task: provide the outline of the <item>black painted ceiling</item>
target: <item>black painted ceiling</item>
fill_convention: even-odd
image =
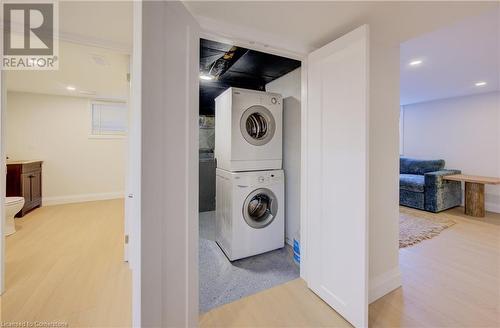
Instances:
[[[200,48],[200,73],[208,73],[212,67],[212,71],[223,72],[213,80],[210,81],[200,80],[200,115],[213,115],[215,110],[215,104],[214,99],[225,90],[230,87],[237,87],[264,91],[266,84],[292,71],[300,66],[300,61],[247,49],[203,39],[201,39]],[[218,60],[218,65],[213,65]]]

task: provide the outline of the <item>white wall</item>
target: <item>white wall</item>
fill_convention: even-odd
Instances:
[[[13,160],[22,160],[35,159],[43,161],[43,174],[42,178],[43,198],[43,205],[122,197],[124,190],[126,143],[126,138],[112,139],[89,139],[90,125],[90,100],[85,98],[44,95],[31,93],[7,92],[6,151],[8,157]]]
[[[370,153],[369,157],[370,165],[370,194],[369,251],[370,281],[369,300],[373,301],[401,285],[399,262],[399,133],[398,125],[400,106],[400,43],[453,23],[464,17],[476,15],[489,8],[495,8],[497,4],[465,2],[461,3],[427,2],[400,2],[373,3],[375,7],[370,9],[370,16],[366,19],[360,19],[359,25],[367,22],[370,26],[370,132]]]
[[[369,99],[370,103],[369,114],[369,231],[369,302],[374,301],[401,285],[401,277],[399,267],[399,209],[398,205],[399,179],[399,160],[398,156],[399,132],[398,128],[399,108],[399,38],[394,34],[395,28],[394,24],[387,21],[387,15],[402,15],[399,9],[388,5],[389,8],[377,7],[382,13],[369,20],[370,32],[370,64]]]
[[[447,168],[461,169],[463,173],[486,176],[500,176],[500,92],[494,92],[485,94],[433,101],[403,106],[402,124],[403,128],[403,152],[405,156],[420,158],[445,159]],[[486,186],[486,208],[491,211],[500,212],[500,186]]]
[[[399,131],[398,127],[399,109],[399,48],[400,38],[394,35],[394,25],[388,22],[383,15],[375,16],[368,21],[370,28],[370,72],[369,155],[369,282],[369,301],[372,302],[401,285],[399,265],[399,225],[398,221],[399,211]],[[286,85],[281,88],[295,95],[300,101],[300,85]],[[289,147],[294,147],[300,151],[300,142],[296,146],[293,142]],[[394,16],[399,14],[398,8],[392,8]],[[284,150],[284,168],[287,164],[286,151]],[[285,134],[288,128],[285,117]],[[274,87],[272,91],[283,92]],[[290,213],[287,205],[287,220]],[[287,193],[291,192],[287,186]],[[291,223],[296,220],[292,218]]]
[[[369,119],[370,123],[369,140],[370,144],[369,165],[370,169],[369,194],[369,298],[370,303],[401,285],[398,254],[399,242],[398,243],[399,225],[397,219],[399,215],[399,161],[398,157],[399,133],[398,125],[399,107],[399,39],[395,38],[392,25],[382,17],[372,19],[369,23],[371,31],[370,50],[370,110]],[[289,125],[295,126],[295,122],[287,120],[285,112],[284,139],[291,149],[296,149],[298,154],[291,153],[284,149],[284,165],[287,176],[287,200],[295,192],[287,166],[291,164],[287,157],[287,153],[293,156],[300,156],[300,142],[289,141],[286,134],[289,129]],[[300,84],[296,86],[296,80],[292,84],[291,79],[282,77],[283,81],[276,80],[266,87],[266,90],[280,92],[285,98],[287,93],[292,95],[300,101]],[[296,209],[288,209],[291,202],[287,201],[287,224],[294,226],[295,218],[288,215]],[[300,132],[300,115],[297,119]],[[300,188],[300,175],[297,180]],[[295,207],[300,210],[300,204]],[[293,73],[300,76],[300,72]],[[300,174],[300,167],[296,168]],[[300,199],[300,194],[296,196]]]
[[[141,327],[197,327],[199,318],[198,303],[199,280],[198,275],[198,198],[199,100],[199,26],[188,13],[182,3],[177,1],[142,1],[142,93],[141,97],[142,121],[141,240]]]
[[[301,123],[301,68],[297,69],[273,81],[266,85],[266,91],[280,93],[283,97],[283,167],[285,174],[285,212],[286,224],[285,228],[286,240],[288,244],[293,245],[293,239],[299,237],[300,223],[300,171],[301,149],[301,135],[300,131]]]

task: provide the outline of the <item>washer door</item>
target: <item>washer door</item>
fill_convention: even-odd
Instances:
[[[278,209],[278,205],[276,197],[272,191],[266,188],[261,188],[255,190],[248,195],[243,205],[243,217],[247,224],[252,227],[258,229],[263,228],[272,223],[276,216]]]
[[[251,144],[257,146],[261,146],[267,144],[274,136],[276,126],[274,117],[270,111],[266,107],[259,105],[254,105],[245,110],[240,120],[240,130],[245,140]]]

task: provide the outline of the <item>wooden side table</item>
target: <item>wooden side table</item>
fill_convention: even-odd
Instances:
[[[459,174],[445,176],[442,178],[446,180],[457,181],[465,181],[465,214],[476,217],[485,217],[485,197],[484,192],[485,188],[485,184],[498,185],[500,184],[500,178],[492,177],[487,177]]]

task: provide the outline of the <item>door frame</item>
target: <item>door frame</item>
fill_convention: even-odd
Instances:
[[[140,155],[136,160],[135,165],[130,164],[130,155],[132,142],[129,136],[127,154],[129,163],[128,180],[128,187],[134,186],[136,191],[128,189],[125,197],[129,197],[128,193],[132,193],[132,196],[135,206],[129,207],[130,214],[126,221],[127,226],[125,230],[129,237],[128,254],[129,266],[132,273],[132,284],[131,295],[132,302],[131,306],[132,312],[132,327],[141,327],[141,178],[142,158]],[[129,116],[133,121],[129,123],[132,134],[136,133],[134,140],[137,143],[136,148],[140,153],[142,150],[142,43],[142,1],[133,1],[133,47],[131,56],[130,87],[130,91],[129,100],[131,112]]]
[[[310,266],[308,262],[308,258],[309,220],[307,220],[307,215],[309,211],[310,201],[308,200],[310,187],[308,184],[307,173],[309,160],[306,155],[308,152],[308,115],[309,111],[308,106],[308,57],[310,53],[318,49],[301,49],[290,44],[289,50],[269,46],[272,42],[273,38],[267,35],[257,33],[251,34],[250,31],[242,31],[241,28],[229,28],[225,24],[221,26],[213,22],[209,24],[203,24],[205,19],[199,19],[202,30],[200,37],[214,41],[231,44],[249,49],[295,59],[301,61],[301,149],[300,172],[301,181],[300,190],[300,248],[301,254],[300,277],[309,285],[310,275]],[[369,294],[369,280],[368,263],[367,263],[365,275],[366,285],[366,293]],[[241,35],[253,36],[254,40],[260,40],[260,42],[241,39]],[[366,261],[368,262],[369,254],[366,250]],[[331,41],[339,40],[342,36]],[[366,233],[368,238],[369,231],[367,229]],[[235,35],[239,32],[240,37]],[[233,31],[234,35],[229,34]]]
[[[235,36],[226,33],[222,34],[218,31],[222,30],[217,24],[206,26],[202,25],[202,30],[200,35],[200,39],[207,39],[213,41],[229,44],[246,48],[252,50],[258,51],[301,61],[301,140],[300,195],[300,250],[301,254],[300,263],[300,277],[307,282],[307,243],[308,233],[306,216],[308,203],[306,197],[308,190],[306,175],[307,159],[305,155],[307,148],[307,90],[307,83],[308,67],[307,62],[308,54],[312,49],[305,49],[287,50],[270,46],[268,43],[243,40]],[[234,29],[227,29],[228,32]]]

